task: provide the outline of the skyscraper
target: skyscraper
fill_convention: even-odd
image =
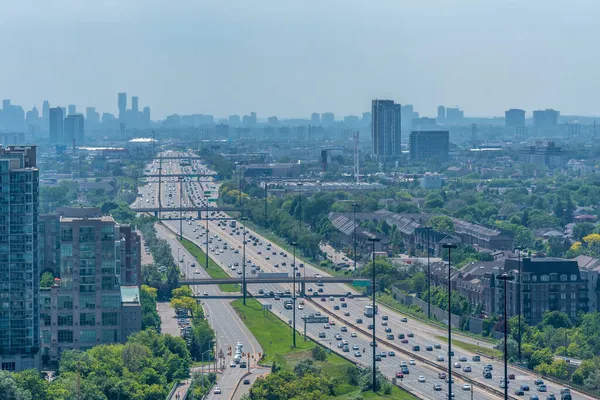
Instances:
[[[544,110],[537,110],[533,112],[533,120],[535,128],[555,128],[558,122],[559,113],[560,112],[552,109],[548,109]]]
[[[75,144],[79,145],[83,144],[84,140],[84,118],[82,114],[75,114],[73,115],[69,115],[64,121],[64,129],[63,142],[69,145],[73,144],[73,140],[75,140]]]
[[[36,163],[36,146],[10,146],[5,148],[0,148],[0,176],[5,188],[0,194],[0,203],[9,205],[0,209],[0,269],[2,278],[0,284],[0,368],[4,370],[17,371],[39,367],[39,274],[38,219],[39,173]]]
[[[376,99],[372,101],[372,121],[371,125],[373,149],[372,150],[373,154],[380,161],[384,162],[388,160],[401,158],[401,105],[396,103],[392,100],[380,100]]]
[[[76,105],[71,104],[69,105],[68,106],[68,115],[72,115],[76,114],[77,110],[76,112]]]
[[[49,136],[51,144],[63,144],[64,128],[64,115],[63,110],[60,106],[55,108],[49,108]]]
[[[43,103],[42,112],[42,125],[43,129],[47,129],[49,125],[49,110],[50,108],[49,103],[46,99]]]
[[[444,106],[440,105],[439,104],[437,111],[437,122],[440,123],[444,122],[446,118],[446,109]]]
[[[442,161],[447,159],[449,155],[449,131],[445,130],[421,130],[419,131],[412,131],[409,139],[410,157],[412,161],[427,161],[432,158],[435,157]]]
[[[335,118],[333,113],[329,112],[325,113],[324,112],[321,116],[321,121],[323,125],[333,125],[335,122]]]
[[[520,109],[512,109],[505,111],[505,127],[514,127],[525,126],[525,111]]]
[[[311,114],[311,124],[315,125],[319,125],[321,121],[320,114],[315,112]]]
[[[133,112],[137,112],[139,111],[138,106],[138,96],[132,96],[132,110]]]
[[[119,119],[124,118],[126,110],[127,104],[127,94],[123,92],[122,93],[118,93],[118,101],[119,115]]]

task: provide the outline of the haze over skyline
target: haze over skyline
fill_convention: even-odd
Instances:
[[[270,115],[307,118],[311,112],[334,112],[337,117],[369,111],[372,98],[389,98],[403,104],[413,104],[422,115],[435,116],[437,104],[461,106],[467,116],[500,116],[509,108],[524,108],[529,118],[533,109],[555,108],[564,114],[597,115],[596,95],[600,90],[600,80],[594,79],[600,67],[600,59],[593,51],[595,38],[600,37],[600,29],[595,20],[600,3],[592,1],[535,1],[504,3],[432,0],[415,2],[387,1],[319,1],[285,2],[270,0],[251,2],[236,0],[226,2],[185,0],[169,3],[157,0],[105,1],[97,3],[59,0],[53,2],[0,0],[0,54],[3,60],[0,69],[0,95],[28,109],[46,99],[54,106],[76,104],[80,112],[86,106],[96,106],[99,111],[117,113],[117,91],[139,96],[141,106],[150,105],[153,119],[163,119],[166,115],[200,113],[222,116],[255,112],[263,119]]]

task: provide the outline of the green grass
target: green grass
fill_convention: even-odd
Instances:
[[[205,254],[197,245],[190,241],[186,239],[179,240],[185,248],[194,256],[199,265],[203,265],[210,277],[215,279],[222,278],[230,278],[230,276],[216,263],[209,257],[209,263],[208,267],[204,266],[206,258]],[[224,292],[240,292],[240,289],[234,284],[218,284],[220,290]]]
[[[465,342],[458,340],[452,340],[452,345],[467,351],[475,353],[479,353],[487,355],[491,357],[498,358],[502,358],[503,354],[501,350],[486,348],[487,347],[478,346],[475,344]],[[436,336],[436,338],[443,341],[447,341],[447,337],[443,336]]]
[[[241,299],[231,302],[233,307],[250,331],[260,344],[266,356],[262,363],[270,365],[274,362],[279,366],[285,369],[292,370],[295,364],[301,360],[312,357],[312,350],[319,345],[312,341],[304,341],[301,335],[297,333],[297,347],[292,349],[292,328],[270,312],[264,312],[261,303],[254,299],[248,299],[245,308]],[[332,377],[336,383],[334,390],[337,396],[333,398],[341,400],[348,399],[361,391],[348,382],[347,372],[352,363],[334,353],[330,353],[325,362],[315,361],[325,374]],[[392,395],[388,395],[368,393],[362,393],[365,399],[382,399],[415,400],[413,396],[393,385]]]

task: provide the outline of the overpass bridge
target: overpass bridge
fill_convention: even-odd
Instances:
[[[172,178],[177,177],[175,178],[184,177],[189,177],[191,178],[196,177],[200,178],[201,177],[214,177],[217,175],[214,173],[195,173],[191,172],[193,173],[189,173],[167,174],[155,174],[157,173],[152,174],[144,173],[146,174],[140,176],[140,178]]]
[[[192,298],[200,300],[201,299],[241,299],[244,297],[241,293],[238,294],[230,292],[225,292],[221,294],[194,295],[193,294]],[[328,297],[326,298],[332,297],[336,298],[347,297],[347,294],[341,294],[313,293],[312,297]],[[260,298],[270,298],[274,299],[275,295],[271,296],[268,292],[262,295],[258,295],[250,293],[248,293],[247,297]],[[280,299],[292,298],[292,295],[283,293],[276,296]],[[354,298],[359,298],[366,297],[369,295],[363,294],[353,294]]]
[[[201,220],[201,212],[220,212],[218,211],[227,212],[243,212],[247,209],[236,207],[227,206],[205,207],[196,206],[174,207],[162,207],[144,207],[132,208],[133,211],[140,213],[154,213],[154,217],[158,217],[160,213],[169,213],[176,212],[174,213],[185,212],[197,212],[198,214],[197,218]]]

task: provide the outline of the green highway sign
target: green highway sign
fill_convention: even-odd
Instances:
[[[368,281],[357,280],[353,280],[352,285],[355,287],[366,287],[370,286],[370,282]]]
[[[210,200],[209,198],[209,202],[216,202],[219,200],[215,198],[211,198]]]

